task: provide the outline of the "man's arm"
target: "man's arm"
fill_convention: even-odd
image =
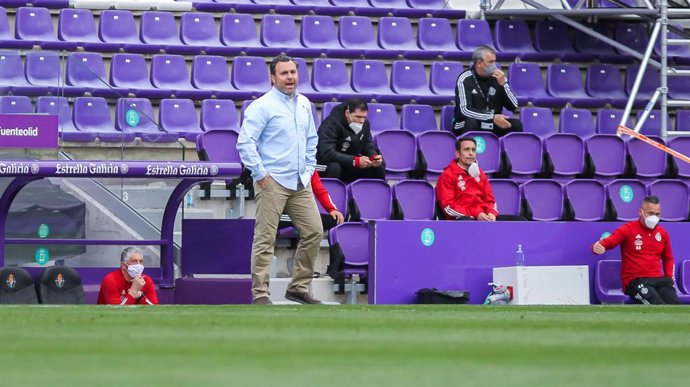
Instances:
[[[468,86],[465,84],[465,80],[472,77],[472,73],[468,71],[460,75],[457,82],[456,87],[458,94],[459,107],[461,112],[464,116],[482,121],[492,120],[494,116],[494,112],[489,112],[481,111],[473,106],[472,97],[471,99],[473,87]]]
[[[151,304],[155,305],[159,304],[154,284],[152,279],[148,276],[143,276],[146,282],[142,290],[143,295],[139,302],[141,304]]]
[[[311,174],[314,174],[315,169],[316,165],[316,159],[317,147],[319,139],[316,129],[315,123],[315,119],[313,116],[311,107],[309,102],[304,96],[306,106],[308,110],[309,116],[309,126],[307,130],[306,146],[305,163],[307,171]]]
[[[494,217],[499,215],[499,212],[497,210],[496,201],[489,181],[485,174],[482,171],[481,175],[482,179],[482,183],[484,191],[484,203],[485,201],[484,212],[487,214],[493,214]]]
[[[318,172],[314,172],[311,179],[312,190],[314,195],[323,208],[329,213],[337,209],[335,205],[332,201],[330,196],[328,192],[323,185],[320,179]]]
[[[442,210],[447,217],[455,219],[462,216],[471,216],[476,218],[479,213],[478,209],[474,211],[470,209],[460,205],[455,202],[455,189],[456,191],[455,182],[448,175],[442,174],[439,178],[436,189],[437,195],[437,199]]]
[[[596,254],[602,254],[606,251],[619,246],[623,242],[624,238],[624,230],[625,224],[617,229],[608,237],[601,240],[595,242],[592,246],[592,251]]]
[[[266,177],[268,173],[263,164],[257,149],[257,144],[266,124],[266,119],[261,108],[257,107],[255,103],[248,106],[246,110],[241,128],[238,136],[237,149],[240,155],[241,160],[245,167],[251,171],[254,181],[259,181]]]
[[[103,295],[104,300],[105,304],[110,305],[132,305],[136,303],[136,300],[130,295],[126,291],[126,296],[124,304],[121,300],[121,294],[116,282],[111,276],[106,276],[103,281],[101,285],[100,291]]]
[[[675,278],[675,264],[674,257],[672,251],[670,239],[667,232],[665,236],[665,246],[661,258],[663,262],[664,275],[667,277]]]
[[[337,162],[340,164],[347,166],[352,166],[353,164],[354,157],[340,152],[336,149],[338,141],[338,136],[336,128],[328,124],[324,125],[322,123],[318,136],[318,145],[319,161],[322,165],[331,162]],[[326,124],[328,121],[324,121]]]
[[[505,97],[503,102],[503,106],[504,106],[509,110],[513,112],[514,112],[519,108],[518,103],[518,101],[511,88],[509,84],[506,82],[503,87],[505,93]]]

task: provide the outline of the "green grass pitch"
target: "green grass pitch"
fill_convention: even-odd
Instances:
[[[589,306],[582,307],[360,306],[271,306],[45,307],[0,306],[0,378],[3,386],[385,386],[567,386],[690,386],[690,307]]]

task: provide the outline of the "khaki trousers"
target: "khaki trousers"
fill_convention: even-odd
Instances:
[[[321,219],[312,190],[311,185],[296,191],[283,187],[273,179],[269,179],[268,184],[263,190],[255,183],[256,219],[252,249],[252,293],[253,299],[269,295],[269,270],[274,252],[274,248],[279,220],[283,210],[286,210],[297,230],[300,238],[295,255],[291,282],[287,289],[292,292],[306,293],[313,278],[313,268],[323,234]]]

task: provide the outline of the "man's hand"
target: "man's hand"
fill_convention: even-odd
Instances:
[[[506,129],[510,128],[512,126],[505,115],[501,114],[495,114],[493,120],[494,124],[496,124],[499,128]]]
[[[496,221],[496,216],[492,213],[488,213],[487,215],[489,219],[489,221]]]
[[[358,167],[363,169],[364,168],[372,167],[373,165],[372,161],[366,156],[359,156],[359,165]]]
[[[497,81],[500,86],[504,86],[507,81],[507,79],[504,72],[498,69],[493,72],[492,77],[494,77]]]
[[[336,220],[336,224],[340,224],[344,222],[344,217],[342,213],[337,210],[334,210],[330,212],[331,217]]]
[[[489,221],[491,220],[487,214],[485,213],[479,213],[477,217],[477,220],[480,221]]]
[[[603,254],[606,250],[600,243],[598,240],[597,242],[593,244],[592,249],[592,250],[595,254],[599,255]]]
[[[130,291],[136,293],[138,293],[142,289],[145,284],[145,279],[141,276],[137,276],[139,277],[133,278],[131,288],[130,286]]]
[[[381,164],[382,166],[383,159],[381,155],[378,155],[371,159],[373,167],[379,167]]]
[[[257,182],[258,186],[262,189],[265,189],[267,186],[271,178],[269,174],[268,173],[265,177],[258,181]]]

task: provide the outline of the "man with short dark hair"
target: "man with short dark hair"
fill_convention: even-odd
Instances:
[[[345,182],[350,182],[360,178],[368,178],[385,179],[385,168],[382,156],[377,154],[372,141],[370,126],[367,119],[368,109],[367,103],[360,99],[352,99],[333,108],[328,117],[323,120],[319,128],[319,137],[317,159],[318,164],[327,166],[321,177],[338,178]]]
[[[124,305],[146,304],[151,305],[158,304],[158,301],[153,280],[148,275],[143,274],[144,266],[144,256],[142,250],[137,247],[131,246],[124,249],[121,254],[119,269],[107,274],[102,281],[97,301],[98,304]]]
[[[649,196],[644,199],[639,211],[639,219],[625,224],[618,228],[609,236],[592,244],[592,251],[599,255],[617,246],[621,245],[621,274],[624,293],[629,296],[638,304],[680,304],[674,285],[674,260],[669,236],[666,230],[658,224],[661,211],[660,200],[655,196]]]
[[[474,50],[472,58],[472,66],[460,74],[457,80],[455,88],[455,107],[452,128],[453,133],[458,136],[471,131],[490,131],[500,137],[511,132],[519,132],[523,130],[522,124],[518,118],[509,118],[501,113],[504,107],[512,112],[518,109],[518,102],[508,83],[505,73],[496,67],[496,53],[493,48],[486,46],[479,46]]]
[[[498,208],[490,184],[486,175],[479,167],[476,161],[476,140],[471,137],[457,139],[455,157],[439,177],[436,187],[437,200],[446,219],[487,221],[506,220],[527,220],[521,216],[507,215],[499,215]]]

